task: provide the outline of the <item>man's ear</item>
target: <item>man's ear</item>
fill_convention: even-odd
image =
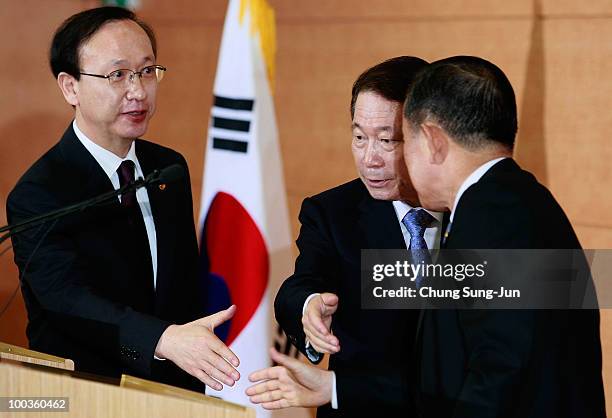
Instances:
[[[443,164],[447,157],[449,151],[450,139],[446,131],[437,124],[429,121],[421,123],[421,128],[423,132],[429,152],[430,163],[438,165]]]
[[[60,89],[66,100],[70,105],[75,106],[79,105],[78,94],[78,81],[71,75],[64,72],[60,72],[57,77],[57,82]]]

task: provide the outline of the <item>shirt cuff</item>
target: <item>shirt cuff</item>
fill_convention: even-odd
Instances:
[[[164,361],[168,359],[162,358],[160,358],[154,355],[154,359],[157,360]]]
[[[305,301],[303,307],[302,311],[302,315],[304,315],[306,308],[311,299],[321,294],[319,293],[314,293],[310,295],[309,295]]]
[[[332,409],[338,409],[337,391],[336,388],[336,376],[334,371],[331,371],[332,375],[332,388],[331,405]]]

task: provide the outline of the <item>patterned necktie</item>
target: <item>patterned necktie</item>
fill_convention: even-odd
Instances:
[[[427,227],[431,226],[436,219],[423,209],[412,209],[403,217],[402,222],[410,234],[410,244],[409,249],[412,256],[412,264],[428,264],[430,261],[430,257],[427,244],[424,238],[424,233]],[[417,276],[415,281],[417,288],[421,287],[423,278],[421,276]]]

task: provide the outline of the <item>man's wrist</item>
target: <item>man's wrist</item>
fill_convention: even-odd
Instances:
[[[169,325],[164,331],[160,337],[154,351],[154,359],[159,360],[166,360],[167,358],[166,348],[168,340],[173,332],[173,328],[178,326],[176,325]]]

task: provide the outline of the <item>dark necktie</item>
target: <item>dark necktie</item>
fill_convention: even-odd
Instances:
[[[154,298],[153,273],[150,246],[142,212],[138,203],[135,190],[121,195],[121,206],[126,217],[128,226],[121,239],[129,240],[130,253],[128,257],[130,264],[134,269],[130,271],[131,281],[130,285],[132,296],[133,308],[142,312],[151,312],[154,308]],[[124,160],[117,170],[121,187],[134,181],[135,165],[133,161]]]
[[[133,161],[129,160],[124,160],[120,165],[117,171],[119,177],[120,187],[122,187],[127,184],[135,180],[135,165]],[[121,205],[125,208],[131,208],[135,207],[138,203],[136,199],[136,193],[134,189],[129,192],[121,195]]]
[[[435,220],[436,219],[423,209],[412,209],[403,217],[402,222],[410,234],[410,244],[409,249],[411,253],[413,265],[422,263],[426,264],[430,262],[430,257],[427,245],[424,236],[426,228],[432,225]],[[418,289],[421,286],[423,277],[417,275],[416,280],[416,285]]]

